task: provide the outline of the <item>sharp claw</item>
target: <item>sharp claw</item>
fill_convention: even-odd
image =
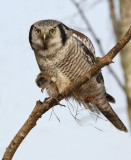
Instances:
[[[43,87],[41,90],[42,94],[44,90],[44,89]]]

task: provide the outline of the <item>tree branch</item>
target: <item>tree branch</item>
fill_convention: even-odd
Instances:
[[[109,4],[110,11],[111,21],[112,19],[113,28],[115,35],[117,41],[119,37],[119,29],[118,25],[119,23],[116,17],[114,4],[113,0],[108,0]]]
[[[78,3],[73,0],[71,0],[71,1],[77,9],[81,17],[85,23],[87,27],[88,31],[89,30],[97,44],[99,49],[102,56],[104,56],[104,51],[100,40],[95,33],[86,17],[84,13],[79,4],[80,3]],[[108,66],[108,69],[119,85],[123,90],[125,93],[125,88],[121,82],[116,74],[110,66]]]
[[[69,96],[72,91],[72,87],[70,87],[63,95],[58,97],[58,101],[57,100],[52,98],[47,103],[46,99],[44,102],[37,101],[36,105],[34,109],[29,117],[22,127],[18,132],[11,142],[7,148],[5,152],[2,160],[11,160],[14,154],[21,143],[30,131],[36,124],[37,120],[47,111],[52,107],[58,104],[58,102],[59,101],[65,98],[63,97]],[[113,62],[112,61],[112,60],[125,45],[130,41],[131,37],[131,27],[130,27],[126,34],[123,37],[106,55],[102,58],[97,57],[96,59],[96,63],[87,73],[87,74],[80,78],[77,83],[73,85],[74,90],[75,89],[78,88],[82,85],[87,82],[97,74],[100,70],[100,69],[106,65],[108,65]]]

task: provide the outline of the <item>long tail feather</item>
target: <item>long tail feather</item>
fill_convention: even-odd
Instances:
[[[103,98],[100,98],[100,96],[98,100],[98,98],[99,97],[95,98],[94,99],[92,102],[92,104],[96,106],[105,117],[118,129],[125,132],[129,132],[128,131],[126,127],[114,111],[111,107],[107,100]]]

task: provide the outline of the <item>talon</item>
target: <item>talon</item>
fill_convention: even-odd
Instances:
[[[43,87],[41,90],[42,94],[44,90],[44,89]]]
[[[58,102],[58,105],[65,107],[67,107],[65,105],[61,104]]]

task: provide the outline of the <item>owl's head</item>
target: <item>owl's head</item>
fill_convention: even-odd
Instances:
[[[62,23],[58,21],[54,20],[43,20],[35,23],[31,26],[29,34],[29,39],[31,46],[34,51],[36,51],[43,50],[41,51],[53,49],[58,50],[65,44],[70,32],[70,29]]]

